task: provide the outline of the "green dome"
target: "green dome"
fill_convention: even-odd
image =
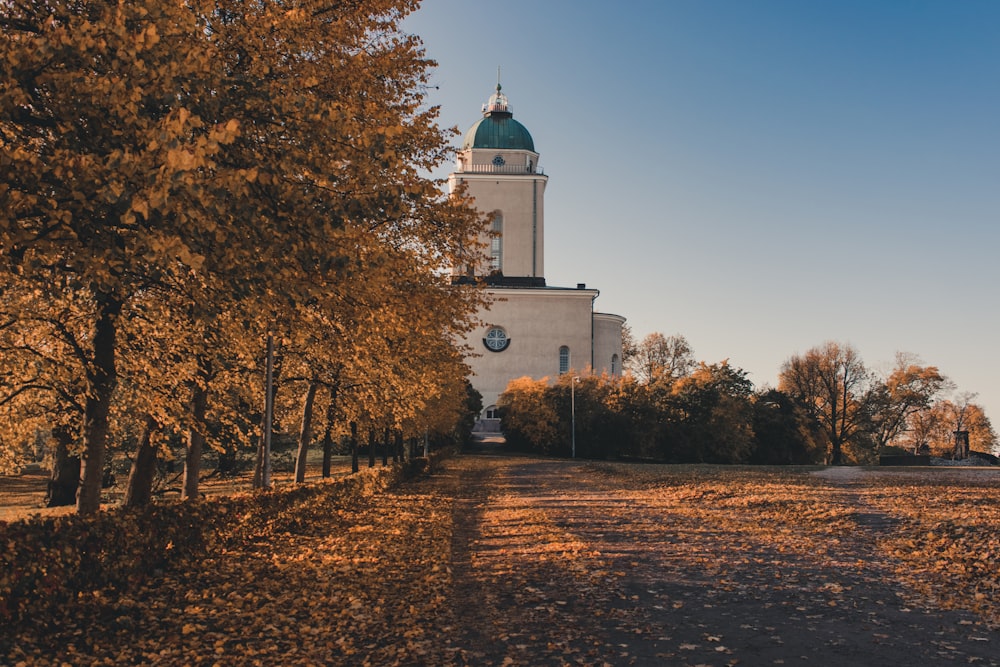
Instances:
[[[482,119],[472,126],[466,134],[463,143],[463,150],[471,148],[506,149],[522,149],[534,152],[533,140],[529,132],[522,124],[510,117],[498,117],[493,114]]]
[[[500,92],[500,85],[498,84],[496,93],[484,107],[484,117],[474,124],[465,134],[462,149],[478,148],[493,149],[516,149],[534,151],[533,139],[527,129],[513,118],[506,96]]]

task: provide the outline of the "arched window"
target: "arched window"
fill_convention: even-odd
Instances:
[[[495,405],[491,405],[493,406],[488,407],[485,412],[487,420],[500,420],[500,415],[498,407]]]
[[[495,211],[493,215],[493,219],[491,227],[492,236],[491,241],[491,248],[490,267],[492,271],[502,271],[502,252],[503,214],[499,211]]]
[[[561,346],[559,349],[559,373],[562,374],[567,373],[570,369],[570,349],[566,346]]]
[[[619,371],[619,358],[618,354],[613,354],[611,360],[610,368],[610,372],[612,376],[617,375]]]

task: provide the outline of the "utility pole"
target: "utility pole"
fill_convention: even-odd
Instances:
[[[575,442],[575,389],[576,383],[580,381],[580,376],[574,376],[571,380],[571,458],[575,458],[575,453],[576,449]]]

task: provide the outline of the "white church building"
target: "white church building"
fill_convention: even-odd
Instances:
[[[484,410],[476,430],[489,431],[500,430],[496,401],[511,380],[522,377],[553,379],[564,373],[621,375],[623,316],[597,312],[593,307],[600,292],[581,283],[573,287],[547,287],[544,276],[544,195],[548,178],[539,167],[539,154],[527,129],[515,119],[500,84],[483,109],[483,117],[466,132],[448,183],[452,193],[463,184],[478,209],[488,216],[492,233],[483,237],[490,254],[477,276],[456,271],[455,281],[473,280],[484,283],[492,307],[478,314],[484,324],[469,334],[463,343],[471,350],[466,360],[472,371],[471,384],[482,394]]]

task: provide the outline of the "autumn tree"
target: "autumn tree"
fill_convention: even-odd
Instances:
[[[146,438],[146,431],[151,424],[160,441],[179,440],[184,446],[181,494],[182,499],[198,497],[202,450],[210,446],[221,453],[248,446],[251,426],[246,408],[257,398],[253,393],[260,331],[253,319],[241,316],[232,299],[223,298],[209,299],[203,290],[195,290],[192,281],[173,290],[152,290],[131,301],[129,322],[122,350],[119,387],[113,412],[117,436],[124,436],[130,419],[132,432],[139,434],[130,477],[126,504],[137,505],[148,499],[160,447],[156,446],[157,438]],[[206,317],[193,317],[194,303],[200,301],[197,309]]]
[[[968,430],[970,450],[988,453],[997,454],[998,448],[998,438],[990,420],[981,405],[971,402],[964,407],[966,408],[959,424],[957,419],[952,423],[956,423],[956,430]]]
[[[952,385],[934,366],[922,366],[914,355],[898,353],[893,367],[886,378],[873,386],[872,413],[873,441],[876,447],[876,453],[884,447],[899,440],[918,413],[929,409],[936,397]]]
[[[872,375],[865,366],[857,350],[848,344],[828,342],[801,355],[794,355],[783,364],[779,374],[779,390],[790,396],[800,404],[822,428],[829,445],[830,461],[834,466],[844,463],[843,448],[848,443],[859,445],[871,433],[872,411],[876,395],[876,384]]]
[[[925,455],[931,452],[931,444],[937,440],[937,435],[944,430],[945,414],[939,409],[941,401],[934,403],[928,410],[921,411],[911,415],[906,429],[897,442],[900,447],[908,450],[915,455]]]
[[[998,439],[990,420],[981,406],[973,402],[975,394],[961,393],[951,399],[941,399],[933,403],[927,410],[915,414],[911,419],[910,425],[903,442],[916,453],[929,453],[940,457],[951,458],[954,451],[956,431],[964,430],[969,432],[970,450],[992,454],[996,454]]]
[[[574,423],[577,455],[590,458],[634,457],[682,462],[736,463],[747,459],[752,443],[750,420],[753,388],[744,371],[723,362],[719,364],[701,364],[689,376],[671,381],[664,374],[651,384],[643,384],[630,377],[618,378],[590,375],[576,377],[566,374],[550,385],[546,379],[521,378],[511,382],[499,400],[505,434],[509,443],[516,448],[550,454],[569,455]]]
[[[744,371],[724,361],[716,364],[701,363],[689,374],[673,383],[662,405],[671,422],[663,447],[663,455],[669,460],[720,463],[744,463],[752,447],[751,410],[753,386]]]
[[[826,441],[816,422],[801,405],[783,392],[773,389],[765,389],[754,397],[752,419],[753,445],[748,462],[756,464],[777,465],[801,465],[822,463],[826,457],[825,445]]]
[[[0,469],[12,472],[36,457],[31,444],[41,439],[46,441],[51,469],[46,500],[48,507],[75,504],[81,463],[77,435],[83,423],[85,388],[80,380],[86,358],[80,347],[81,327],[87,318],[80,316],[79,304],[62,299],[52,300],[47,293],[0,273],[0,366]]]
[[[80,430],[84,463],[78,507],[83,514],[97,509],[112,403],[123,366],[122,326],[136,299],[174,298],[178,313],[197,335],[177,340],[173,359],[193,359],[184,381],[189,390],[189,495],[195,491],[197,461],[213,379],[221,366],[211,348],[234,343],[213,330],[218,313],[244,313],[247,332],[290,328],[296,312],[348,278],[369,270],[357,251],[370,247],[419,248],[423,269],[452,262],[476,230],[470,209],[452,205],[420,172],[434,167],[446,154],[445,134],[435,125],[436,109],[422,107],[427,66],[417,38],[399,32],[398,23],[416,3],[389,0],[333,6],[311,3],[194,2],[179,4],[28,1],[5,10],[0,48],[0,257],[5,275],[26,290],[41,290],[56,313],[63,298],[81,324],[73,353],[80,359],[74,381],[84,398]]]
[[[631,425],[626,421],[628,416],[617,409],[621,404],[615,400],[619,395],[618,389],[621,379],[604,374],[587,374],[579,376],[563,373],[551,391],[553,405],[563,424],[560,429],[564,436],[564,445],[561,453],[571,454],[574,439],[576,456],[586,458],[616,458],[629,455],[634,448]]]
[[[73,318],[83,320],[73,352],[81,361],[76,381],[83,386],[82,451],[83,466],[77,507],[82,514],[98,510],[110,408],[118,377],[118,344],[123,311],[128,301],[154,278],[198,267],[172,206],[183,205],[184,196],[166,205],[172,194],[186,187],[184,173],[204,165],[222,144],[233,138],[236,125],[206,127],[192,134],[184,108],[185,92],[203,80],[213,65],[203,26],[186,6],[171,4],[23,1],[7,7],[1,20],[4,29],[0,41],[0,163],[0,268],[55,300],[62,297]]]
[[[243,130],[219,161],[248,175],[247,193],[267,220],[259,242],[283,299],[273,309],[271,318],[283,340],[287,367],[282,376],[303,382],[303,427],[307,427],[310,386],[345,382],[373,413],[392,405],[397,417],[418,406],[403,395],[420,382],[399,380],[401,374],[416,379],[422,356],[406,357],[391,345],[418,331],[441,332],[458,326],[476,307],[468,290],[451,289],[440,270],[443,265],[462,262],[479,220],[466,204],[443,196],[438,184],[419,175],[440,163],[447,154],[446,135],[436,125],[437,109],[423,107],[427,67],[417,38],[400,33],[397,22],[417,4],[404,0],[329,7],[307,3],[292,8],[228,3],[210,28],[226,57],[226,90],[234,91],[232,108],[223,101],[216,115],[237,118]],[[274,233],[293,242],[291,246],[267,242]],[[299,443],[306,447],[310,429],[301,428]],[[422,308],[427,315],[420,321],[411,313]],[[337,401],[351,396],[341,391]]]
[[[622,368],[631,368],[631,361],[637,351],[637,344],[634,335],[630,326],[627,323],[622,326]]]
[[[548,378],[534,380],[527,377],[511,380],[504,392],[499,396],[497,404],[501,411],[501,418],[507,442],[514,448],[542,453],[554,453],[565,446],[567,432],[564,428],[556,407],[549,394]]]
[[[665,439],[664,431],[667,427],[667,419],[660,409],[650,385],[640,383],[637,378],[629,374],[609,384],[605,397],[607,408],[617,419],[621,429],[614,437],[615,447],[621,456],[646,460],[653,460],[662,457],[661,444]]]
[[[424,435],[436,446],[462,446],[468,444],[477,419],[483,407],[481,394],[471,385],[467,378],[458,378],[454,373],[449,372],[442,374],[447,381],[438,383],[432,394],[425,398],[423,409],[403,422],[399,429],[400,437],[419,438]],[[460,358],[453,361],[461,363]]]
[[[295,385],[302,398],[296,479],[301,482],[312,430],[312,413],[315,407],[324,410],[323,400],[328,398],[341,403],[334,410],[340,413],[351,412],[355,420],[378,421],[381,429],[418,429],[420,433],[440,430],[451,431],[464,418],[465,380],[468,371],[454,345],[456,335],[471,326],[474,307],[481,302],[482,294],[462,286],[454,286],[444,274],[431,270],[433,265],[415,249],[386,243],[378,256],[372,246],[362,253],[368,270],[356,273],[356,279],[343,281],[297,313],[286,350],[286,381]],[[331,391],[321,392],[319,405],[312,401],[321,387]],[[442,422],[448,414],[451,425]]]
[[[696,367],[692,349],[686,339],[680,334],[667,337],[657,332],[648,335],[636,345],[634,351],[629,357],[630,369],[643,382],[651,382],[661,377],[672,379],[684,377]]]

